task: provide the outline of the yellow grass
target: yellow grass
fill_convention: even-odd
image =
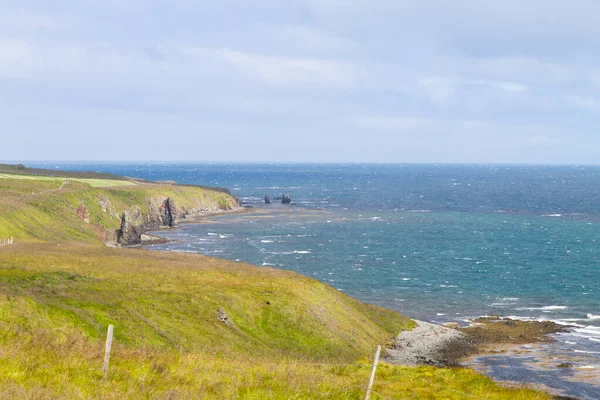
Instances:
[[[377,344],[385,344],[400,331],[414,325],[410,320],[394,312],[361,303],[328,286],[297,274],[196,255],[105,248],[95,245],[56,243],[18,243],[0,250],[0,398],[207,399],[363,399],[370,368],[370,355]],[[504,389],[485,377],[465,369],[409,368],[381,365],[376,379],[374,399],[500,399],[549,400],[546,394],[525,389]],[[107,324],[115,324],[115,341],[108,380],[103,381],[101,375]],[[219,308],[226,312],[233,325],[228,325],[216,318]]]
[[[0,179],[30,180],[36,181],[47,182],[62,182],[67,180],[72,181],[81,182],[89,185],[93,187],[103,188],[104,187],[129,186],[136,185],[136,183],[131,181],[123,180],[94,179],[76,178],[72,178],[52,177],[28,175],[23,175],[0,173]]]

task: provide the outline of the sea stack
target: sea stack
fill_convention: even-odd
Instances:
[[[281,200],[282,204],[291,204],[291,198],[289,194],[283,194]]]

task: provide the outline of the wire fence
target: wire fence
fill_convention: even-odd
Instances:
[[[0,247],[2,247],[14,244],[14,240],[12,236],[11,238],[6,239],[0,238]]]

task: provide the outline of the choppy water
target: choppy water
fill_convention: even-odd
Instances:
[[[547,379],[534,368],[512,369],[511,380],[548,383],[568,394],[588,398],[600,398],[600,385],[594,372],[600,370],[600,167],[377,165],[264,165],[122,164],[78,165],[60,164],[61,169],[89,169],[156,180],[171,179],[181,182],[228,187],[245,202],[261,208],[260,213],[221,217],[200,225],[186,225],[165,234],[175,242],[153,248],[200,253],[267,266],[288,269],[316,278],[360,299],[392,308],[410,316],[436,322],[462,320],[481,315],[496,315],[527,319],[548,319],[576,326],[574,333],[557,335],[558,342],[547,349],[558,365],[564,357],[577,356],[569,377]],[[264,194],[274,197],[290,193],[297,206],[260,205]],[[501,369],[491,369],[491,375],[502,378]]]

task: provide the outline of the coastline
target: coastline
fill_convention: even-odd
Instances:
[[[229,215],[240,215],[253,213],[257,211],[257,210],[251,207],[240,207],[230,210],[208,211],[200,213],[191,217],[177,220],[175,225],[171,227],[160,227],[152,228],[146,231],[141,235],[142,239],[141,243],[130,245],[121,245],[117,247],[130,248],[142,247],[155,244],[164,244],[173,241],[158,235],[160,234],[160,232],[177,230],[179,225],[196,224],[203,224],[207,218]],[[104,244],[108,247],[116,247],[106,243]]]
[[[400,332],[392,344],[386,347],[383,362],[394,365],[413,367],[420,366],[431,366],[443,368],[469,368],[489,376],[499,383],[508,386],[535,388],[548,392],[557,400],[579,400],[579,398],[566,396],[558,389],[536,383],[518,382],[512,382],[495,378],[477,368],[476,360],[494,353],[494,348],[501,346],[506,353],[517,348],[524,343],[548,343],[553,341],[547,335],[564,331],[566,327],[547,321],[520,321],[497,317],[470,320],[471,324],[466,327],[448,326],[417,320],[413,320],[418,324],[413,330]],[[205,224],[207,218],[238,214],[256,213],[264,210],[252,208],[218,212],[210,212],[192,219],[178,221],[178,224]],[[481,335],[481,325],[493,326],[495,322],[502,322],[503,327],[509,326],[509,333],[503,330],[492,329],[489,334]],[[518,338],[513,341],[511,337],[511,329],[516,328]],[[176,230],[177,226],[150,232],[158,234],[167,229]],[[156,242],[145,243],[140,247],[156,244]],[[167,242],[177,241],[163,238]]]

